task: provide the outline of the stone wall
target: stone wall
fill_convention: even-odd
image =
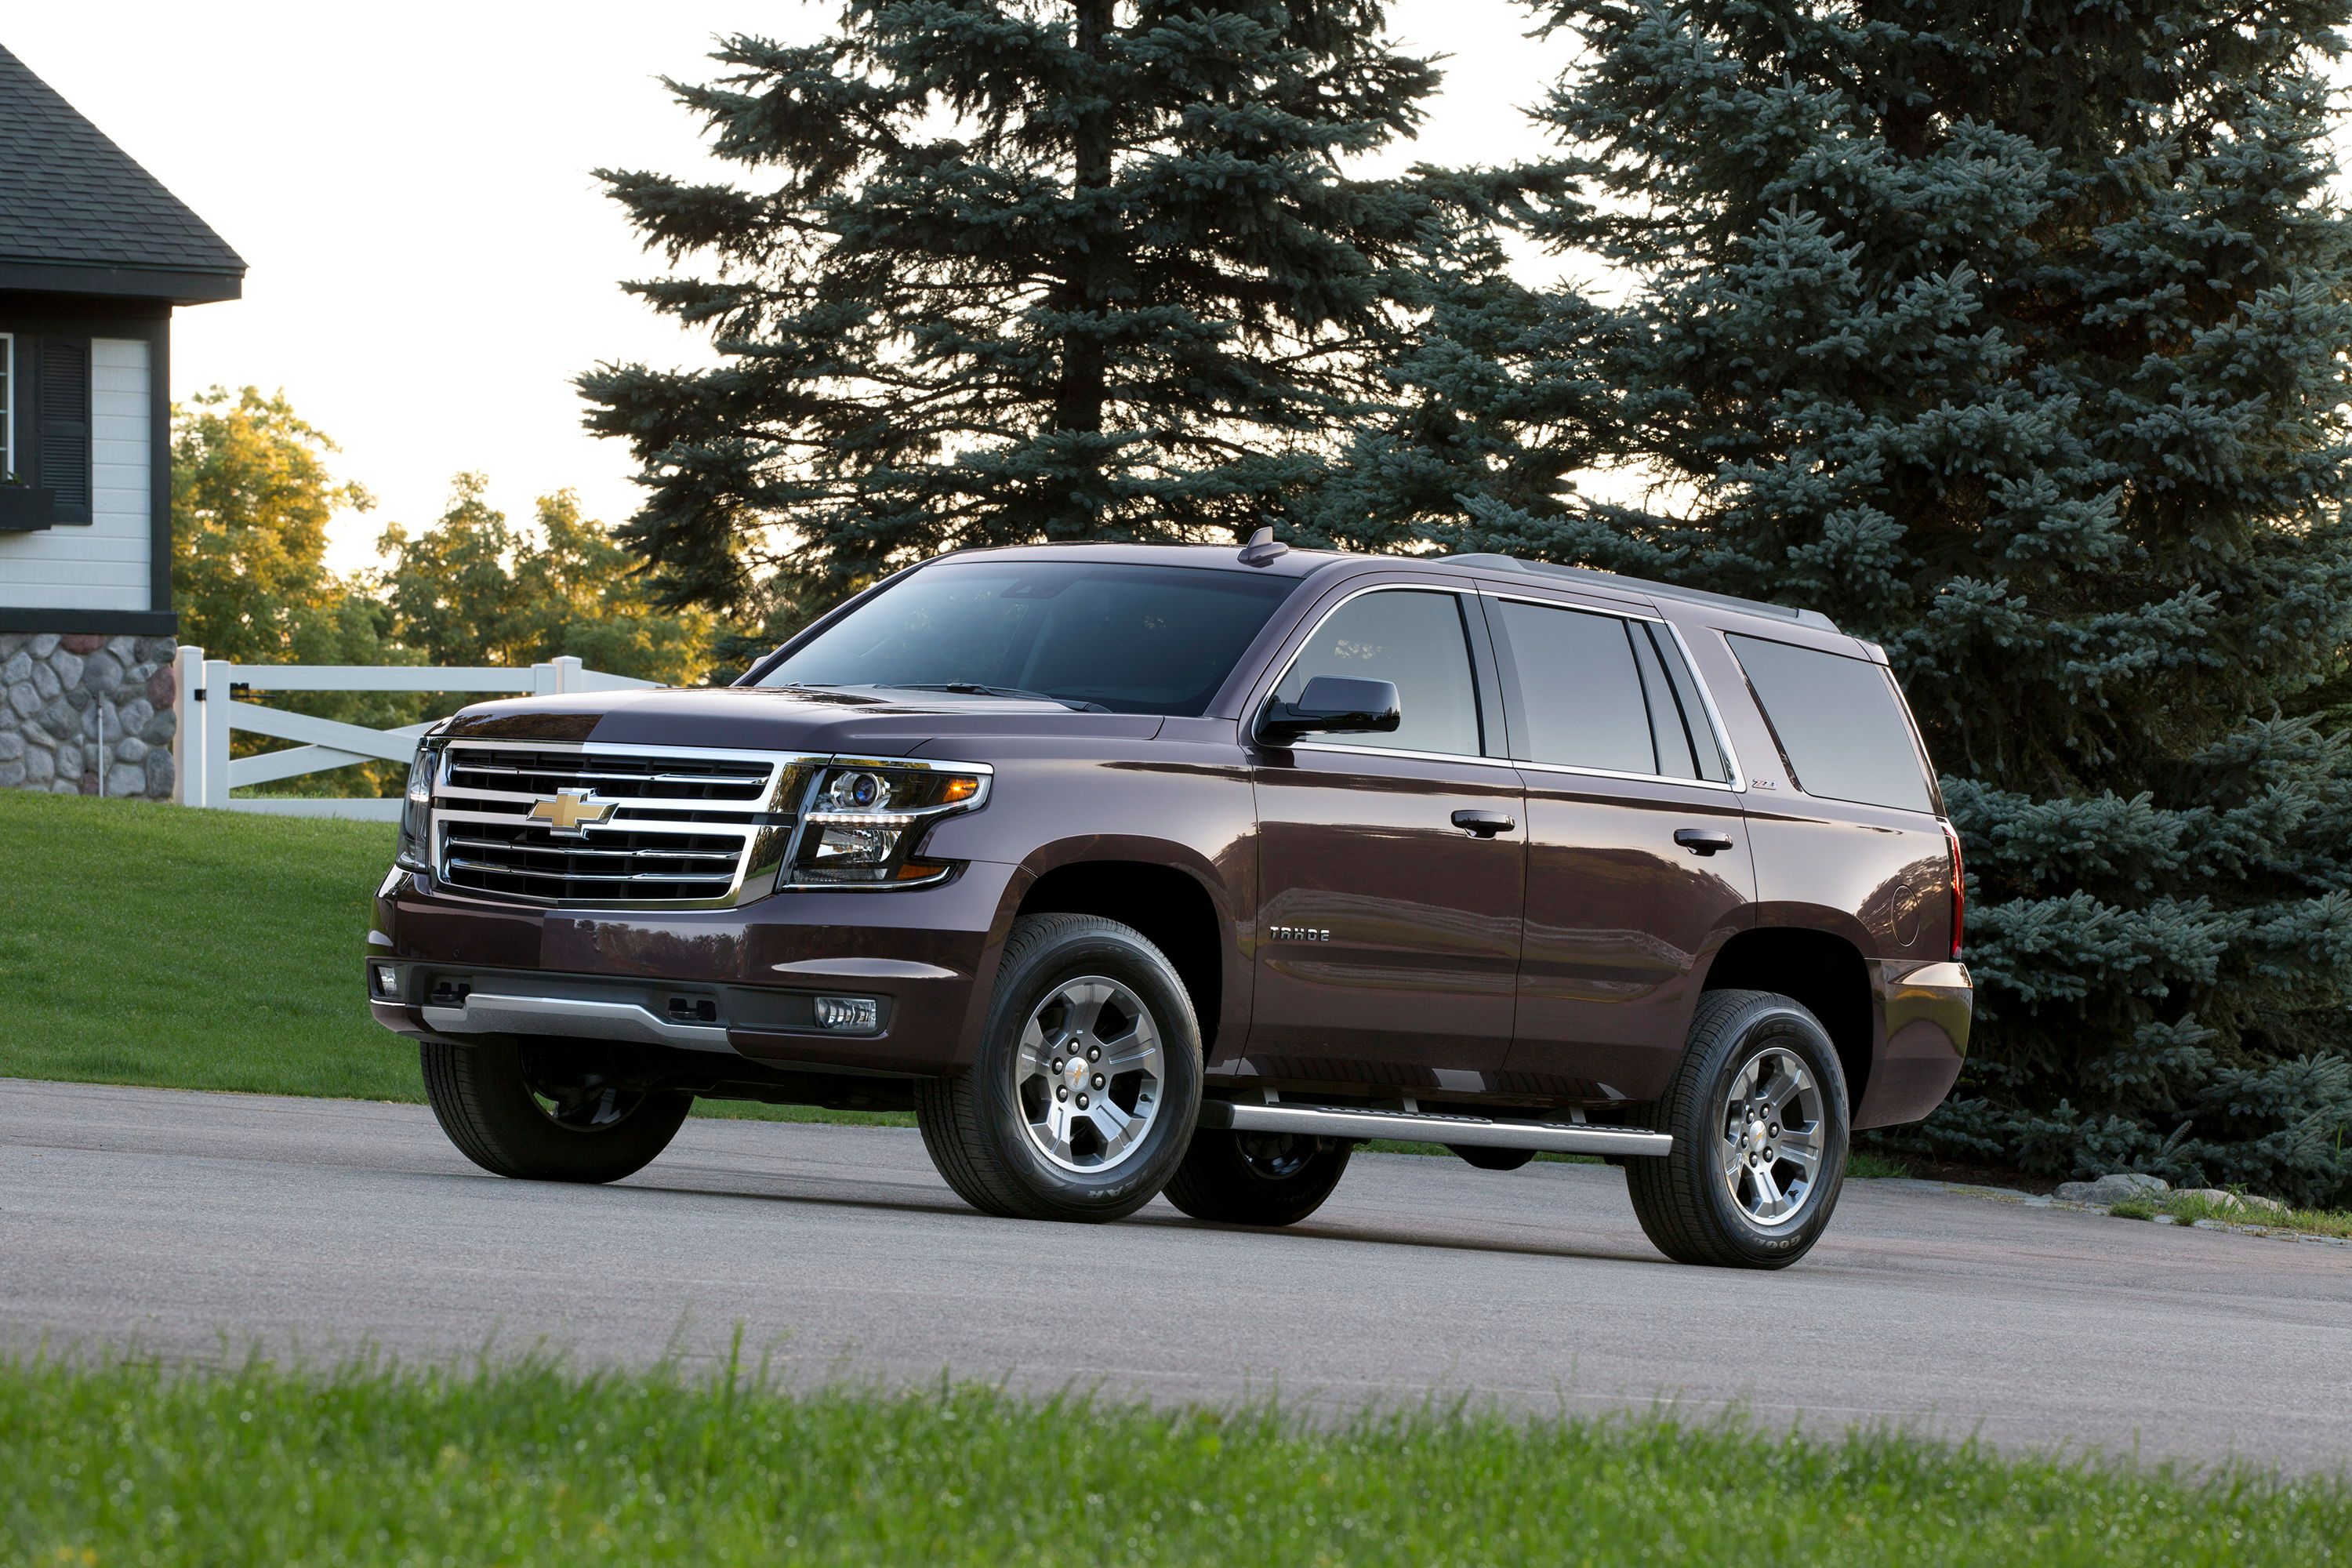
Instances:
[[[0,633],[0,787],[168,800],[174,778],[171,742],[175,731],[173,638]]]

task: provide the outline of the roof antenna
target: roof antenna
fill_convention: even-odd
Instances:
[[[1289,552],[1286,545],[1274,540],[1272,525],[1261,525],[1252,534],[1237,558],[1242,563],[1253,566],[1264,566]]]

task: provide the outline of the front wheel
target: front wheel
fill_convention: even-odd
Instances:
[[[1655,1114],[1655,1126],[1675,1139],[1669,1154],[1627,1161],[1628,1186],[1637,1218],[1654,1246],[1676,1261],[1722,1267],[1780,1268],[1805,1255],[1826,1227],[1840,1192],[1847,1157],[1849,1106],[1834,1046],[1813,1013],[1788,996],[1751,990],[1706,993],[1695,1016],[1683,1061]]]
[[[459,1151],[486,1170],[513,1178],[599,1184],[627,1177],[655,1159],[673,1139],[692,1105],[690,1094],[634,1087],[620,1054],[592,1043],[487,1042],[459,1046],[426,1040],[419,1047],[427,1099],[444,1131]]]
[[[928,1152],[954,1192],[978,1209],[1004,1217],[1103,1221],[1131,1215],[1159,1193],[1185,1152],[1198,1112],[1202,1071],[1200,1029],[1180,975],[1157,947],[1133,929],[1101,917],[1056,913],[1017,920],[1001,957],[996,986],[972,1068],[960,1076],[917,1085],[917,1117]]]

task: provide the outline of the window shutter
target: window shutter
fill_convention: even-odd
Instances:
[[[90,342],[86,338],[44,337],[40,342],[37,377],[37,483],[55,491],[55,519],[60,524],[86,524],[92,521]]]

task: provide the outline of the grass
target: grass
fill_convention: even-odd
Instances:
[[[1461,1407],[1415,1409],[1311,1424],[1268,1405],[1155,1410],[1072,1396],[1028,1401],[974,1385],[898,1394],[837,1389],[794,1395],[729,1373],[690,1381],[669,1370],[576,1376],[545,1362],[437,1372],[362,1364],[311,1373],[254,1363],[223,1372],[174,1372],[141,1360],[88,1364],[0,1361],[0,1561],[25,1564],[770,1563],[1511,1564],[1520,1563],[1965,1564],[2314,1563],[2342,1560],[2352,1535],[2352,1489],[2340,1480],[2282,1481],[2235,1469],[2203,1478],[2120,1462],[2010,1456],[1881,1432],[1814,1441],[1735,1421],[1506,1416]]]
[[[195,809],[0,790],[0,1076],[415,1102],[424,1098],[414,1047],[374,1025],[366,1005],[360,969],[373,895],[393,858],[394,831],[390,825]],[[703,1101],[700,1113],[772,1120],[911,1123],[907,1116]]]
[[[2110,1206],[2109,1214],[2136,1218],[2153,1218],[2158,1212],[2183,1225],[2209,1219],[2237,1225],[2246,1225],[2299,1233],[2352,1239],[2352,1212],[2288,1208],[2276,1209],[2221,1202],[2191,1191],[2161,1194],[2155,1203],[2137,1199]],[[2147,1206],[2147,1214],[2125,1214],[2126,1206]]]

